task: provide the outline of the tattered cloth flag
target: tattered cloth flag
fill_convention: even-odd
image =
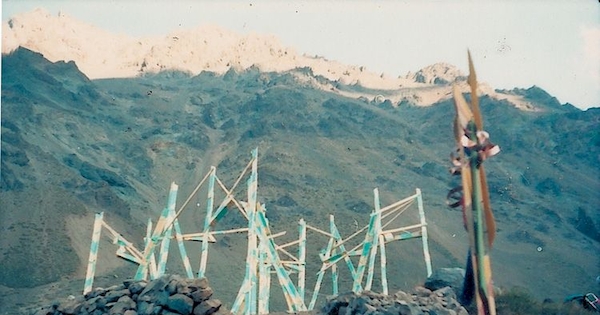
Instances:
[[[448,199],[455,199],[454,203],[448,202],[453,207],[462,206],[464,224],[469,236],[470,246],[467,261],[465,280],[461,297],[462,302],[468,304],[475,296],[479,315],[496,315],[491,266],[489,255],[495,236],[495,221],[490,205],[488,188],[483,163],[486,159],[497,154],[501,149],[489,141],[489,134],[483,130],[483,124],[477,94],[477,85],[476,76],[470,53],[468,54],[469,70],[468,82],[471,90],[471,105],[468,104],[456,85],[453,88],[453,93],[456,111],[456,117],[454,123],[454,131],[458,154],[452,157],[453,166],[452,173],[461,175],[462,185],[451,190],[448,195]],[[488,238],[483,238],[486,233]]]

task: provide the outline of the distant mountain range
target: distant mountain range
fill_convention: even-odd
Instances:
[[[317,77],[322,77],[332,82],[328,84],[313,82],[315,87],[339,93],[344,96],[388,100],[395,105],[405,102],[426,106],[451,98],[449,83],[464,81],[465,76],[453,65],[438,63],[406,75],[395,77],[385,73],[374,73],[362,66],[346,65],[317,56],[300,55],[292,48],[283,46],[277,38],[253,33],[241,35],[219,27],[207,25],[195,29],[175,31],[165,36],[140,38],[112,34],[63,14],[53,15],[41,9],[12,17],[2,25],[2,52],[7,53],[21,46],[43,54],[50,61],[74,61],[82,72],[91,79],[131,77],[168,70],[187,72],[194,76],[206,70],[220,75],[231,69],[239,72],[254,67],[264,72],[279,72],[306,67]],[[480,92],[498,100],[505,100],[522,109],[534,110],[533,106],[522,97],[506,91],[495,91],[488,85],[480,84]],[[337,86],[355,86],[358,88],[341,90]],[[468,91],[465,84],[460,84],[464,91]]]
[[[146,48],[122,54],[136,58],[112,58],[136,40],[122,37],[123,41],[64,16],[52,17],[40,10],[12,19],[3,29],[3,51],[10,52],[2,55],[2,147],[0,195],[0,302],[5,312],[18,309],[18,297],[34,296],[43,301],[45,293],[40,286],[84,276],[94,212],[105,211],[108,222],[129,238],[140,243],[148,217],[156,218],[166,201],[167,190],[172,180],[180,184],[180,198],[185,198],[213,164],[220,175],[230,185],[248,161],[251,148],[259,147],[259,199],[266,204],[273,229],[296,231],[295,222],[301,217],[317,225],[333,212],[344,236],[353,233],[355,221],[365,225],[372,205],[372,188],[379,187],[384,205],[409,195],[418,187],[423,190],[434,267],[464,267],[467,245],[460,212],[446,207],[445,195],[456,183],[449,174],[454,108],[447,94],[452,83],[462,84],[465,76],[451,65],[437,64],[401,78],[388,79],[354,67],[307,56],[299,56],[286,48],[273,52],[275,40],[256,35],[243,37],[211,27],[211,37],[221,32],[224,43],[207,42],[205,51],[224,52],[222,62],[215,56],[166,62],[167,55],[184,52],[178,45],[192,45],[192,31],[138,44]],[[523,286],[540,298],[560,299],[569,294],[598,290],[594,279],[600,272],[600,109],[579,110],[569,104],[563,105],[539,87],[497,91],[484,86],[481,100],[486,129],[503,151],[486,162],[493,208],[498,222],[498,238],[492,256],[496,284],[502,287]],[[209,268],[209,279],[222,296],[234,296],[243,278],[244,237],[221,238],[210,255],[219,266]],[[406,242],[387,253],[391,289],[412,286],[424,280],[417,244]],[[130,267],[114,258],[114,247],[102,246],[99,274],[131,275]],[[109,50],[104,61],[78,35],[98,32],[94,38]],[[200,211],[186,216],[183,229],[198,230],[203,218]],[[317,269],[319,243],[309,247],[309,259]],[[254,51],[264,56],[253,61]],[[106,70],[94,72],[104,62]],[[238,51],[242,42],[249,50]],[[174,49],[164,51],[168,41]],[[224,224],[241,223],[234,218]],[[57,48],[56,39],[66,43]]]

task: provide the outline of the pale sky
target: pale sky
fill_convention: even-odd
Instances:
[[[366,66],[369,70],[386,73],[392,76],[403,75],[437,62],[448,62],[467,72],[466,51],[471,49],[479,79],[498,89],[527,88],[533,85],[539,86],[558,98],[561,103],[569,102],[582,109],[600,106],[600,5],[597,0],[495,1],[262,1],[145,1],[138,0],[54,1],[2,0],[2,20],[6,20],[15,14],[41,7],[54,14],[59,11],[109,31],[136,36],[163,35],[180,28],[189,29],[205,24],[213,24],[242,33],[252,32],[275,35],[285,44],[301,54],[317,55],[349,64]]]

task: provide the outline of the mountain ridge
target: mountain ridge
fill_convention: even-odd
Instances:
[[[75,61],[82,72],[92,79],[134,77],[147,73],[155,73],[165,70],[174,70],[186,72],[196,75],[203,71],[210,71],[221,75],[230,70],[241,71],[254,66],[265,72],[284,72],[308,67],[316,75],[345,86],[355,85],[363,87],[367,90],[383,89],[384,93],[338,91],[330,85],[315,85],[323,89],[331,89],[345,96],[389,100],[394,106],[407,102],[421,106],[428,106],[451,97],[451,84],[457,83],[463,92],[468,91],[464,75],[454,66],[444,63],[427,66],[414,73],[393,77],[385,73],[373,73],[362,66],[348,65],[316,56],[299,55],[292,47],[285,47],[276,37],[252,33],[241,35],[214,25],[204,25],[194,29],[174,31],[164,36],[136,38],[120,34],[114,35],[61,13],[55,16],[42,9],[20,14],[3,23],[2,53],[6,54],[20,46],[42,53],[50,61]],[[500,100],[504,99],[522,110],[540,110],[517,94],[496,90],[481,82],[479,89],[481,93]]]

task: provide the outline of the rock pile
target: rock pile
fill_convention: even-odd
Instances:
[[[413,293],[409,294],[399,291],[392,295],[386,295],[365,291],[360,294],[357,294],[352,292],[340,295],[327,302],[321,311],[325,314],[330,315],[410,315],[468,315],[466,309],[457,302],[455,294],[451,287],[446,287],[433,291],[423,287],[416,287]]]
[[[34,315],[100,315],[104,314],[115,315],[186,315],[190,314],[199,315],[218,315],[231,314],[225,310],[220,301],[212,298],[213,292],[206,278],[198,279],[188,279],[175,275],[167,275],[148,282],[144,280],[125,280],[122,284],[106,288],[97,288],[85,295],[75,297],[71,296],[66,300],[54,302],[51,306],[43,307],[30,313]]]

